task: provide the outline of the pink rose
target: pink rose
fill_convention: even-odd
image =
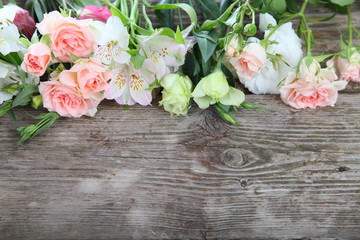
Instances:
[[[22,69],[26,72],[33,76],[42,76],[45,72],[48,65],[51,60],[51,53],[49,47],[44,44],[39,42],[32,45],[28,48],[28,52],[24,55],[24,60],[21,65]]]
[[[55,11],[53,11],[47,14],[44,14],[44,19],[39,23],[36,26],[39,31],[42,35],[50,34],[54,32],[56,30],[57,26],[69,21],[70,18],[68,16],[67,18],[62,16],[59,12]]]
[[[71,58],[69,52],[79,57],[89,57],[90,55],[95,49],[97,45],[93,39],[87,28],[81,25],[74,23],[63,23],[57,27],[55,31],[52,33],[50,38],[52,43],[51,48],[55,56],[64,62],[71,62]]]
[[[264,48],[258,43],[250,43],[245,46],[238,57],[234,57],[230,58],[230,62],[232,65],[236,70],[237,74],[240,79],[249,80],[250,80],[258,76],[260,70],[263,66],[265,62],[266,58],[266,52]]]
[[[31,39],[35,29],[35,22],[33,18],[29,15],[29,12],[23,9],[22,9],[17,10],[17,11],[13,21],[14,23],[21,32],[29,39]]]
[[[106,7],[100,7],[92,5],[90,5],[81,9],[81,10],[79,14],[80,18],[78,19],[92,19],[101,21],[106,23],[107,19],[111,16],[112,16],[111,11]]]
[[[289,74],[285,81],[285,83],[280,89],[281,99],[287,104],[297,109],[300,109],[308,107],[314,109],[319,106],[334,106],[338,97],[338,91],[343,89],[347,86],[347,81],[335,81],[337,77],[333,68],[321,69],[319,64],[314,59],[308,68],[304,60],[303,59],[300,65],[298,74],[294,73]]]
[[[85,99],[78,93],[76,89],[64,85],[59,82],[55,81],[48,81],[46,82],[41,82],[39,86],[39,91],[42,96],[43,100],[43,106],[49,110],[49,111],[56,112],[60,115],[66,117],[80,117],[84,115],[90,116],[94,116],[97,110],[96,108],[99,103],[100,102],[92,99]]]
[[[58,12],[55,11],[45,15],[44,20],[40,23],[37,26],[41,34],[45,35],[48,34],[50,35],[51,44],[50,47],[55,57],[59,59],[64,62],[71,62],[70,52],[71,53],[79,57],[89,57],[92,52],[96,49],[97,45],[89,31],[89,27],[93,20],[79,20],[69,17],[64,17]]]
[[[93,58],[90,59],[84,59],[77,61],[75,65],[69,70],[63,71],[59,76],[59,80],[64,84],[69,86],[78,88],[84,98],[93,98],[99,100],[103,100],[103,95],[102,91],[109,88],[108,80],[109,81],[112,75],[112,72],[108,70],[101,64],[99,59]]]
[[[333,65],[338,75],[340,80],[343,80],[356,82],[360,82],[360,55],[357,51],[351,55],[349,61],[348,59],[337,56],[334,57],[330,60],[327,63],[328,67]]]

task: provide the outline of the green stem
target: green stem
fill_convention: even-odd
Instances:
[[[249,5],[249,0],[245,0],[247,1],[242,5],[241,6],[241,10],[238,21],[239,23],[239,25],[243,27],[244,21],[245,14],[247,9],[248,9]],[[243,33],[243,28],[242,29],[241,33],[242,31]]]
[[[306,38],[306,42],[307,56],[311,57],[312,56],[311,47],[312,43],[311,45],[312,35],[312,31],[308,28],[306,32],[307,34]]]
[[[179,7],[177,10],[177,12],[179,21],[180,29],[183,30],[184,30],[183,21],[182,20],[181,11]],[[179,3],[179,0],[175,1],[178,3]]]
[[[223,58],[225,54],[225,50],[224,52],[223,50],[218,58],[217,65],[216,63],[216,68],[217,68],[221,69],[222,61],[223,63]]]
[[[3,6],[3,2],[4,1],[0,0],[0,8],[4,7]]]
[[[302,3],[301,9],[299,13],[303,15],[304,15],[308,2],[308,0],[304,0],[303,5]]]
[[[121,10],[124,14],[125,16],[129,17],[129,13],[128,8],[127,0],[121,0]]]
[[[353,41],[353,31],[352,20],[352,16],[350,6],[352,5],[347,5],[347,9],[348,23],[348,27],[347,25],[349,34],[348,45],[350,47],[352,47]]]

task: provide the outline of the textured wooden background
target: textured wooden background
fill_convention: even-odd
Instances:
[[[265,106],[265,111],[241,109],[235,116],[242,126],[232,126],[219,119],[213,110],[200,111],[195,105],[185,117],[172,117],[160,108],[157,103],[149,107],[135,106],[127,110],[109,101],[101,105],[95,118],[60,119],[54,127],[16,150],[11,147],[18,137],[15,127],[30,124],[28,114],[34,115],[39,112],[27,108],[17,109],[19,121],[13,122],[7,117],[0,118],[0,239],[199,239],[360,239],[360,97],[358,85],[354,84],[352,88],[341,94],[336,107],[327,107],[316,110],[296,110],[284,105],[277,95],[256,96],[248,94],[247,99],[255,104]],[[337,47],[337,29],[345,26],[343,16],[339,16],[323,27],[317,24],[315,33],[321,40],[317,52],[326,52]],[[327,11],[311,13],[319,17],[327,15]],[[359,19],[360,12],[356,11],[354,18]]]

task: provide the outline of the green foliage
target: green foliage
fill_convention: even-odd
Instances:
[[[19,145],[25,141],[30,139],[39,134],[43,132],[53,125],[54,123],[60,116],[59,114],[51,112],[52,113],[47,113],[41,114],[32,118],[40,120],[36,125],[33,125],[25,126],[17,128],[17,131],[20,132],[20,139],[15,143],[15,147],[19,146]]]
[[[33,85],[27,84],[28,85],[23,85],[21,90],[20,92],[15,98],[12,103],[12,108],[14,108],[18,106],[27,106],[31,104],[33,96],[38,95],[39,91],[38,92],[38,87],[37,85]]]

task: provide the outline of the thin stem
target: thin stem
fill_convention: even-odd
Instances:
[[[308,2],[308,0],[304,0],[303,5],[302,3],[301,9],[299,13],[303,15],[305,12]]]
[[[241,6],[241,11],[239,17],[239,21],[238,21],[240,26],[243,26],[244,22],[244,19],[247,8],[248,10],[249,4],[249,0],[245,0],[247,1],[242,5]],[[243,29],[242,30],[243,32]]]
[[[306,46],[307,52],[307,56],[312,56],[311,47],[312,43],[311,45],[312,40],[311,42],[312,38],[312,31],[309,29],[307,29],[306,34],[307,32],[306,41]]]
[[[348,45],[350,47],[352,47],[353,41],[353,31],[352,20],[352,16],[351,12],[350,5],[347,5],[347,12],[348,20],[348,24],[347,28],[348,26],[349,37],[348,42],[349,40]]]
[[[177,10],[177,12],[179,21],[180,29],[183,30],[184,29],[183,22],[181,14],[181,11],[179,7]],[[179,0],[175,1],[178,3],[179,3]]]

